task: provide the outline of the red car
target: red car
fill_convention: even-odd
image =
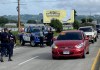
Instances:
[[[69,31],[65,31],[61,32],[57,38],[54,42],[52,46],[51,45],[52,49],[52,58],[55,59],[61,57],[75,57],[73,56],[78,57],[85,58],[86,53],[89,54],[89,42],[88,38],[84,33],[83,31],[75,30],[71,30]]]

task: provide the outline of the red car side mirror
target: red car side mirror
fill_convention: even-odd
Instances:
[[[58,39],[54,37],[53,40],[54,41],[56,41]]]

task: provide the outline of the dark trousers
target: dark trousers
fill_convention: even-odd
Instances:
[[[11,51],[11,56],[13,56],[13,53],[14,43],[12,42],[10,43],[9,44]]]
[[[9,58],[11,58],[11,53],[12,55],[11,50],[11,48],[8,43],[2,43],[1,46],[1,56],[2,58],[5,54],[8,54]],[[6,52],[7,50],[7,53]]]
[[[47,42],[50,47],[53,43],[53,40],[51,39],[47,39]]]
[[[43,37],[40,37],[40,46],[43,47]]]

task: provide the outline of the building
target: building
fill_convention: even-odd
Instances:
[[[4,25],[6,26],[4,27],[17,27],[17,23],[8,23]]]
[[[30,24],[26,23],[28,24],[24,24],[24,27],[35,26],[46,26],[43,24]]]

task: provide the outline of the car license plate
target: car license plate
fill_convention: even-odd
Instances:
[[[63,54],[70,54],[70,52],[68,51],[63,51]]]
[[[23,36],[23,39],[26,41],[30,41],[30,37],[26,36]]]

